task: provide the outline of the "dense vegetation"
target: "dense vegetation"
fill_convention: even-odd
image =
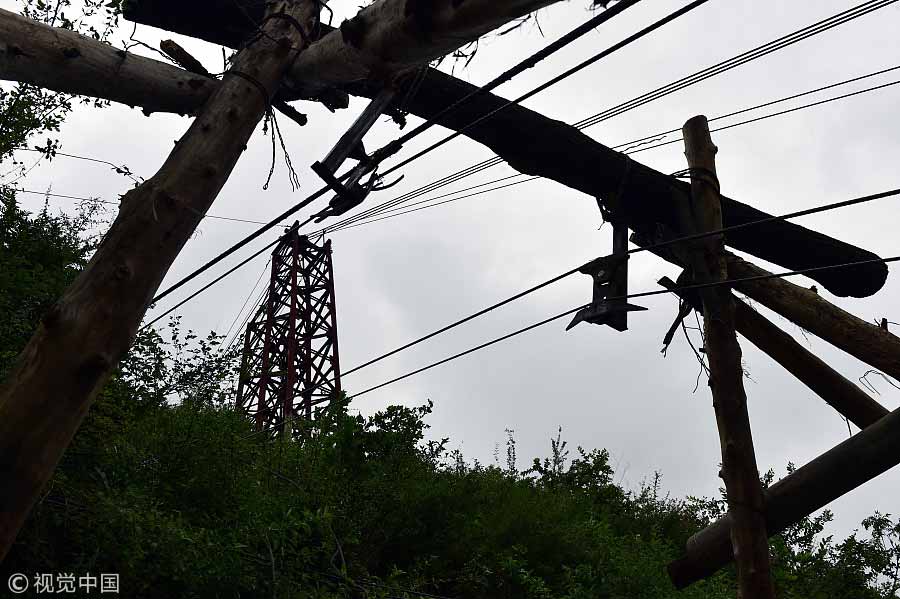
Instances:
[[[290,442],[259,434],[231,405],[236,358],[215,333],[200,338],[173,321],[165,332],[143,331],[92,409],[0,570],[0,594],[10,573],[120,573],[122,596],[137,598],[214,598],[218,597],[343,598],[489,597],[630,599],[676,597],[714,599],[735,596],[733,573],[728,570],[679,594],[670,587],[664,569],[688,536],[722,513],[721,499],[672,499],[662,493],[659,476],[635,493],[616,486],[606,451],[569,450],[559,436],[551,440],[549,456],[523,471],[517,466],[515,441],[509,438],[505,463],[481,464],[448,449],[449,441],[428,439],[426,421],[432,406],[391,408],[370,417],[351,416],[341,398]],[[0,187],[0,379],[5,374],[42,316],[85,264],[96,242],[88,236],[95,215],[89,207],[76,217],[22,211],[9,188]],[[900,526],[881,513],[862,522],[862,532],[840,542],[822,535],[829,513],[797,525],[772,543],[778,596],[784,599],[888,599],[897,596],[900,561]],[[48,132],[52,137],[76,99],[22,85],[0,90],[0,159],[7,167],[13,150]],[[23,11],[32,17],[106,39],[114,27],[117,2],[22,0]],[[25,174],[27,164],[14,162],[4,181]],[[58,144],[50,138],[36,146],[51,158]]]
[[[344,400],[338,400],[295,440],[285,441],[258,434],[230,405],[235,360],[214,334],[201,338],[182,332],[176,320],[163,337],[153,331],[143,333],[93,408],[1,570],[8,572],[119,572],[123,595],[131,597],[475,597],[582,598],[733,597],[735,586],[731,571],[679,593],[672,589],[663,569],[687,537],[722,512],[721,500],[673,500],[661,494],[659,477],[636,493],[614,485],[606,451],[570,451],[558,436],[551,442],[550,455],[523,472],[516,466],[515,441],[510,437],[505,464],[480,465],[447,448],[448,441],[428,440],[426,419],[432,407],[393,407],[370,417],[348,415]],[[6,193],[0,220],[0,371],[6,369],[42,314],[85,262],[92,246],[83,239],[88,219],[24,213]],[[879,513],[863,523],[864,532],[838,543],[820,534],[830,515],[826,514],[795,527],[772,544],[780,598],[881,598],[896,597],[900,527]]]

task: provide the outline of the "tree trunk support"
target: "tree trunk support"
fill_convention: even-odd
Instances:
[[[725,483],[728,503],[733,516],[730,535],[737,566],[738,597],[745,599],[774,599],[775,595],[770,570],[768,542],[763,514],[763,496],[753,444],[743,380],[741,353],[735,331],[734,306],[728,286],[715,286],[700,291],[704,314],[705,346],[710,368],[710,384],[719,433],[722,457],[721,476]],[[715,157],[717,149],[711,140],[706,116],[698,116],[689,120],[683,128],[687,160],[691,175],[691,203],[682,229],[703,232],[719,229],[723,226],[718,180],[716,176]],[[723,235],[699,239],[691,252],[691,264],[697,282],[716,282],[727,280]]]
[[[0,562],[5,557],[29,512],[92,403],[133,340],[142,317],[166,273],[223,186],[290,67],[302,50],[318,19],[318,3],[314,0],[283,0],[268,3],[268,14],[284,13],[285,18],[267,18],[261,26],[263,34],[238,55],[231,70],[216,87],[190,127],[156,175],[124,196],[119,214],[88,265],[43,320],[0,389],[0,480],[4,481],[0,501]]]
[[[900,464],[900,408],[777,482],[765,491],[765,519],[767,531],[770,536],[778,534],[810,514],[824,507],[838,498]],[[668,564],[669,576],[676,587],[682,589],[695,582],[711,576],[734,559],[729,533],[732,526],[733,513],[729,512],[713,524],[691,537],[686,544],[684,556]]]
[[[844,310],[825,299],[814,289],[807,289],[782,278],[736,283],[737,290],[817,336],[895,379],[900,381],[900,338],[877,324],[862,319]],[[768,271],[732,254],[728,254],[729,278],[741,279],[768,275]]]

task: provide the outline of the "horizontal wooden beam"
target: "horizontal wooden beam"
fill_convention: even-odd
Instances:
[[[467,137],[490,148],[518,171],[547,178],[609,202],[622,189],[621,216],[635,231],[654,232],[659,224],[678,230],[676,204],[687,200],[688,185],[639,163],[599,143],[572,126],[515,104],[464,132]],[[131,55],[83,36],[38,24],[0,9],[0,78],[36,84],[53,90],[86,95],[143,107],[145,111],[190,112],[200,107],[216,84],[215,80],[205,80],[170,65]],[[878,257],[868,251],[792,223],[776,221],[729,235],[725,241],[730,246],[786,268],[801,269],[842,262],[869,260]],[[417,92],[408,98],[404,108],[420,118],[433,118],[448,105],[470,94],[477,87],[430,68]],[[821,271],[812,277],[835,295],[864,297],[876,293],[885,283],[888,268],[881,263],[838,271]],[[483,94],[437,120],[442,126],[458,131],[483,115],[507,104],[506,100],[493,94]],[[178,3],[191,10],[170,13],[183,16],[175,24],[157,21],[147,23],[172,26],[177,32],[194,33],[201,25],[191,20],[197,15],[217,14],[208,0]],[[726,227],[764,219],[770,215],[725,196],[721,200]],[[367,81],[356,81],[342,86],[350,93],[373,98],[384,85]],[[253,23],[246,19],[235,21],[233,30],[253,31]],[[141,0],[139,6],[150,7],[149,0]],[[74,47],[81,55],[69,57]]]
[[[775,535],[838,498],[900,464],[900,408],[787,476],[767,489],[765,493],[765,518],[769,536]],[[686,544],[684,556],[669,564],[668,571],[673,584],[680,590],[699,580],[708,578],[734,559],[729,534],[732,517],[728,514],[708,527],[691,537]]]
[[[401,74],[452,53],[462,46],[514,20],[525,16],[561,0],[375,0],[363,8],[352,18],[343,22],[338,29],[323,25],[318,32],[318,38],[296,62],[289,77],[292,84],[309,95],[354,81],[376,79],[384,83]],[[261,20],[263,3],[256,0],[194,0],[188,3],[170,0],[126,0],[122,9],[127,19],[236,48],[252,34]]]
[[[129,53],[68,30],[49,26],[0,8],[0,79],[23,82],[52,90],[66,93],[106,99],[134,107],[141,107],[146,113],[155,112],[190,113],[199,109],[218,86],[218,82],[186,71],[170,64]]]

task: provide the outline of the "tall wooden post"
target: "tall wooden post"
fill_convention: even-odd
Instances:
[[[721,476],[725,482],[729,508],[734,517],[731,529],[731,540],[736,558],[738,578],[738,596],[744,599],[774,599],[775,594],[770,572],[768,541],[763,513],[764,501],[755,455],[744,388],[740,349],[735,332],[734,306],[728,286],[717,286],[702,290],[701,295],[704,311],[705,345],[710,367],[710,384],[720,439],[722,458]],[[683,126],[687,160],[691,171],[691,206],[683,213],[685,230],[701,232],[721,229],[723,225],[719,188],[715,164],[716,147],[712,142],[706,117],[697,115]],[[702,282],[725,281],[727,276],[723,237],[719,235],[699,240],[691,253],[691,264],[696,280]]]
[[[281,0],[266,3],[266,17],[259,27],[262,32],[235,57],[232,65],[157,173],[122,197],[119,213],[87,266],[45,316],[0,388],[0,548],[2,561],[93,401],[132,342],[141,320],[165,275],[221,190],[281,85],[282,78],[303,50],[318,21],[320,3],[309,0]],[[76,46],[71,55],[84,58]]]

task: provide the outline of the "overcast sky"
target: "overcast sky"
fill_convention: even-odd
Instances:
[[[637,301],[650,311],[632,315],[628,333],[584,325],[565,333],[565,319],[362,397],[354,406],[366,414],[392,403],[414,406],[433,399],[432,435],[449,438],[468,457],[491,463],[497,445],[503,456],[504,429],[514,429],[521,468],[549,451],[549,440],[560,426],[571,447],[608,448],[622,484],[632,489],[659,470],[665,489],[676,496],[716,494],[720,452],[709,390],[703,380],[694,394],[699,364],[680,333],[664,358],[660,343],[675,314],[676,300],[664,295]],[[594,199],[555,183],[541,180],[334,234],[334,261],[342,365],[346,369],[610,250],[611,229],[602,225]],[[900,86],[714,135],[723,193],[775,215],[897,187],[900,122],[896,117]],[[526,102],[527,107],[571,123],[860,3],[847,0],[716,0]],[[900,64],[899,7],[895,5],[586,130],[596,140],[612,145],[678,126],[695,114],[713,116]],[[818,397],[746,341],[741,343],[752,380],[746,382],[759,467],[783,474],[786,463],[804,464],[849,436],[845,422]],[[271,159],[270,139],[258,132],[210,213],[266,221],[321,185],[307,166],[323,156],[366,104],[356,99],[334,116],[315,104],[298,104],[311,120],[304,129],[281,119],[292,160],[300,169],[302,189],[292,194],[280,155],[270,190],[262,190]],[[143,177],[152,176],[190,121],[173,115],[143,116],[138,110],[115,106],[104,110],[78,108],[61,132],[62,151],[123,163]],[[591,281],[574,276],[456,330],[344,379],[350,394],[588,301]],[[540,31],[531,24],[508,36],[486,40],[470,67],[456,74],[478,85],[591,16],[584,0],[571,0],[540,12]],[[505,97],[518,95],[686,3],[682,0],[646,0],[498,90]],[[801,219],[802,224],[886,256],[900,255],[896,198]],[[21,184],[28,189],[115,200],[131,183],[102,165],[59,158],[34,170]],[[226,331],[265,266],[265,255],[180,311],[187,326],[199,331]],[[372,197],[369,204],[392,198],[492,155],[484,148],[462,137],[403,170],[406,177],[399,187]],[[850,531],[876,509],[899,515],[900,471],[896,469],[832,504],[839,535]],[[167,275],[172,283],[253,230],[251,225],[206,219]],[[900,282],[894,274],[874,298],[847,300],[825,296],[860,317],[900,320]],[[772,314],[773,319],[854,382],[867,366]],[[654,290],[661,275],[677,276],[677,270],[645,252],[631,259],[631,291]],[[141,26],[136,37],[152,45],[173,36],[215,71],[222,65],[219,48]],[[686,167],[681,143],[635,155],[638,160],[666,173]],[[514,173],[502,164],[452,186],[451,191]],[[398,134],[395,124],[382,120],[366,140],[372,149]],[[900,405],[900,391],[877,381],[881,402],[891,411]],[[816,96],[820,99],[900,78],[896,73]],[[357,11],[358,1],[331,0],[339,18]],[[407,156],[446,131],[437,129],[405,148]],[[24,206],[38,208],[42,198],[21,195]],[[18,10],[18,1],[0,0],[2,8]],[[72,210],[73,202],[52,200],[59,209]],[[274,239],[274,231],[252,246],[257,249]],[[227,262],[231,266],[253,252],[247,250]],[[152,316],[171,306],[174,299],[162,302]],[[221,266],[203,282],[226,270]]]

